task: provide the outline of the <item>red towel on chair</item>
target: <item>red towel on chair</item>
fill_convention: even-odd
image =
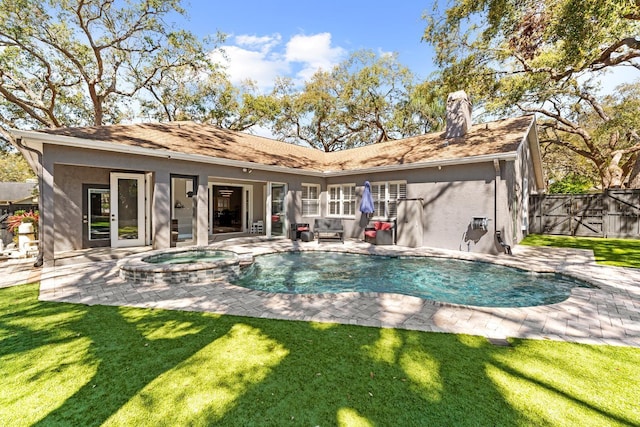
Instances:
[[[389,222],[382,222],[378,221],[373,223],[375,230],[391,230],[393,226],[393,224]]]

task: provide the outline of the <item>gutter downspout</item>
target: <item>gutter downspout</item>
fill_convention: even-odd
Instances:
[[[501,230],[497,230],[500,223],[498,219],[498,204],[499,180],[501,177],[499,160],[495,159],[494,158],[493,163],[495,172],[494,187],[494,210],[495,238],[504,250],[507,255],[512,255],[511,247],[502,239]]]
[[[42,199],[41,192],[43,187],[42,160],[42,153],[35,149],[27,146],[22,142],[22,138],[20,137],[15,139],[16,143],[20,148],[28,151],[35,154],[37,157],[39,166],[36,172],[38,180],[38,207],[40,212],[42,212]],[[43,258],[42,241],[40,238],[40,243],[38,246],[38,255],[33,267],[41,267],[43,264]],[[42,215],[39,215],[38,226],[39,233],[42,233]]]

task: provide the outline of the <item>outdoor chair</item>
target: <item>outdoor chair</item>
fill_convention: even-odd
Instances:
[[[375,221],[372,226],[368,226],[365,228],[364,237],[365,242],[377,245],[390,245],[394,244],[394,222],[389,222]]]
[[[297,240],[301,239],[301,233],[306,232],[310,231],[310,225],[307,223],[292,223],[290,226],[290,236],[291,240]]]

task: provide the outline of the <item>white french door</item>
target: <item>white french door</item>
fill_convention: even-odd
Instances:
[[[145,181],[143,174],[123,173],[114,173],[110,176],[111,224],[110,230],[111,236],[111,247],[143,246],[145,243]]]

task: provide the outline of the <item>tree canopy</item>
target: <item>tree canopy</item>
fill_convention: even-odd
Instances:
[[[277,80],[273,93],[260,93],[254,81],[233,86],[221,65],[210,62],[210,54],[224,38],[220,33],[209,40],[200,40],[188,31],[171,27],[167,23],[173,14],[186,14],[179,0],[1,0],[0,5],[0,149],[5,148],[10,139],[9,128],[34,129],[74,126],[96,126],[134,119],[167,121],[192,120],[238,131],[246,131],[259,126],[270,129],[275,136],[288,142],[305,144],[328,152],[438,130],[444,123],[444,92],[429,82],[419,83],[414,75],[392,55],[377,55],[367,51],[360,51],[330,70],[320,70],[308,81],[302,83],[283,78]]]
[[[163,19],[171,13],[185,14],[178,0],[140,0],[136,2],[116,2],[111,0],[4,0],[0,4],[0,123],[4,137],[8,139],[7,127],[28,128],[97,125],[119,122],[127,112],[129,102],[145,88],[150,89],[163,84],[168,71],[186,66],[196,69],[207,64],[207,59],[201,43],[188,31],[171,29]]]
[[[632,107],[633,97],[605,96],[602,92],[601,82],[604,74],[614,69],[630,73],[638,73],[640,52],[640,0],[459,0],[443,12],[437,9],[425,17],[428,23],[423,38],[435,47],[437,63],[442,67],[441,80],[449,90],[465,89],[473,95],[475,102],[491,113],[509,114],[517,111],[537,114],[541,120],[541,142],[559,145],[589,160],[597,171],[603,187],[640,186],[639,165],[640,140],[636,121],[623,112]],[[636,90],[627,85],[619,89],[620,94]]]
[[[24,158],[20,153],[14,153],[0,152],[0,182],[23,182],[30,178],[34,178],[36,177]]]
[[[258,125],[268,125],[274,119],[278,109],[277,101],[270,95],[260,94],[254,82],[248,81],[235,87],[220,68],[213,65],[202,70],[171,70],[163,84],[149,89],[151,96],[141,102],[143,116],[160,121],[190,120],[201,123],[207,123],[223,128],[238,131],[246,131]]]
[[[444,112],[444,100],[436,101],[434,87],[425,84],[419,85],[410,70],[398,62],[396,54],[378,56],[369,51],[359,51],[330,70],[318,70],[300,91],[289,78],[279,80],[274,93],[281,107],[272,129],[279,138],[291,142],[302,141],[312,147],[327,151],[333,151],[410,136],[439,129],[443,122]]]

